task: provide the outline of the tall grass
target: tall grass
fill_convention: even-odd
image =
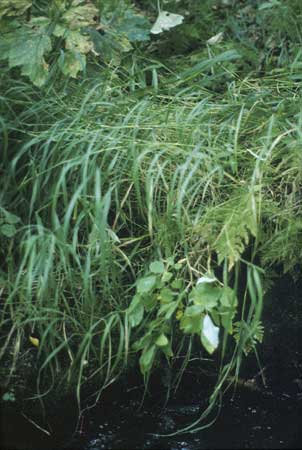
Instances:
[[[300,106],[293,91],[299,84],[293,76],[294,67],[261,80],[248,77],[240,81],[233,72],[231,81],[220,95],[211,90],[209,68],[216,66],[221,80],[225,74],[230,77],[230,61],[238,56],[227,52],[206,64],[196,66],[179,77],[171,76],[168,82],[161,81],[165,68],[160,64],[132,65],[131,71],[103,69],[101,75],[39,92],[26,82],[10,80],[8,74],[2,72],[1,133],[3,144],[0,157],[1,185],[0,201],[2,222],[14,226],[13,236],[7,236],[7,228],[1,237],[0,293],[1,297],[1,357],[9,361],[10,369],[7,384],[30,345],[28,338],[35,335],[40,341],[36,357],[38,372],[35,396],[43,398],[59,387],[74,386],[80,405],[82,387],[91,384],[97,387],[96,398],[130,366],[136,355],[131,345],[138,336],[129,325],[126,312],[133,295],[135,283],[152,259],[166,259],[171,256],[184,262],[181,274],[188,288],[195,284],[197,277],[211,270],[221,274],[220,267],[225,267],[221,281],[236,288],[242,270],[248,272],[246,290],[240,299],[240,329],[238,343],[224,340],[221,350],[219,377],[207,413],[213,408],[222,390],[227,388],[231,376],[238,377],[244,349],[254,336],[261,317],[263,294],[259,266],[283,263],[286,270],[295,269],[301,255],[301,247],[296,246],[301,232],[301,136]],[[188,351],[190,345],[177,338],[175,355]],[[151,74],[152,86],[145,89],[144,84]]]

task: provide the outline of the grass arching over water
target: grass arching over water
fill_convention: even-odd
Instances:
[[[245,295],[240,298],[239,321],[241,317],[248,323],[237,344],[223,337],[220,352],[221,370],[207,415],[232,375],[238,376],[244,345],[255,331],[261,311],[262,287],[256,264],[264,268],[277,263],[283,263],[286,270],[294,269],[301,256],[297,243],[301,232],[301,131],[298,83],[286,69],[265,78],[234,79],[220,95],[201,85],[209,75],[203,73],[185,86],[173,82],[161,89],[160,85],[141,93],[133,89],[132,79],[103,71],[103,80],[87,80],[81,83],[69,83],[63,90],[50,89],[48,93],[36,92],[27,82],[9,82],[4,73],[2,79],[8,88],[3,96],[2,127],[4,150],[1,154],[1,216],[4,224],[13,227],[1,236],[1,326],[4,331],[1,356],[9,361],[12,376],[25,352],[37,353],[37,396],[44,399],[60,383],[74,385],[80,402],[82,386],[93,381],[99,386],[99,394],[132,364],[135,354],[132,345],[140,333],[129,326],[126,310],[132,298],[135,282],[152,260],[173,257],[182,262],[181,274],[188,290],[209,269],[221,273],[218,267],[225,266],[221,281],[236,287],[241,268],[248,266],[248,281]],[[193,339],[182,337],[178,330],[178,321],[172,317],[174,355],[181,355],[193,345]],[[31,348],[27,341],[32,334],[40,339],[39,349]],[[202,345],[194,339],[194,348]],[[222,64],[217,70],[226,71]]]

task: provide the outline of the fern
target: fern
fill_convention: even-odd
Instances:
[[[262,343],[264,334],[264,328],[261,322],[262,321],[258,321],[254,333],[250,336],[250,329],[248,324],[244,321],[234,323],[234,330],[233,337],[238,345],[240,341],[244,343],[243,349],[244,355],[248,355],[252,349],[256,346],[257,343]]]
[[[248,244],[251,236],[257,237],[258,223],[257,219],[258,199],[258,195],[251,191],[245,192],[233,196],[225,202],[209,209],[204,219],[201,229],[202,235],[216,252],[218,256],[218,261],[219,265],[226,257],[228,259],[230,268],[238,261]],[[215,224],[215,228],[209,228],[206,224]]]

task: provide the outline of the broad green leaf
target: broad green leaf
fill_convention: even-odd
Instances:
[[[174,275],[170,272],[164,272],[162,276],[162,281],[165,283],[170,281],[173,276]]]
[[[174,265],[174,257],[170,256],[171,257],[168,257],[166,261],[167,261],[167,265],[169,266]]]
[[[139,361],[140,365],[141,372],[143,375],[149,372],[152,366],[156,351],[156,347],[157,346],[153,345],[152,346],[144,350],[141,356]]]
[[[197,305],[188,306],[185,310],[185,312],[184,314],[189,317],[196,316],[202,317],[201,316],[202,312],[203,314],[204,309],[202,306],[197,304]]]
[[[139,302],[129,313],[129,320],[131,327],[135,327],[140,324],[143,318],[144,314],[144,306],[140,303]]]
[[[14,32],[8,31],[10,32],[8,32],[1,34],[0,45],[0,60],[3,60],[8,58],[9,56],[9,52],[12,44],[14,40]]]
[[[161,301],[164,303],[168,303],[172,301],[173,301],[174,296],[173,291],[172,291],[168,288],[162,288],[160,292]]]
[[[151,333],[148,333],[141,338],[135,342],[134,342],[132,346],[133,350],[138,351],[143,349],[149,346],[150,343],[152,338]]]
[[[174,282],[171,283],[171,287],[174,289],[181,289],[183,286],[183,280],[179,278],[172,281]]]
[[[236,308],[238,303],[238,301],[235,293],[234,290],[227,286],[222,289],[222,294],[220,298],[220,302],[222,306],[227,307]]]
[[[178,307],[178,302],[169,302],[171,303],[166,303],[161,306],[158,311],[158,316],[164,315],[165,319],[165,320],[169,320],[171,318],[175,311]]]
[[[119,64],[121,57],[120,58],[121,53],[131,51],[132,47],[129,41],[124,37],[122,38],[113,32],[109,31],[103,34],[99,33],[98,31],[93,29],[89,29],[89,34],[92,41],[94,45],[94,50],[97,54],[101,55],[102,60],[106,62],[110,62],[115,64]]]
[[[51,41],[49,36],[39,30],[37,31],[28,31],[25,27],[18,30],[11,45],[9,52],[9,67],[11,68],[19,66],[23,66],[21,71],[23,75],[27,75],[34,84],[38,86],[42,86],[46,80],[48,73],[48,66],[43,56],[51,50]]]
[[[41,87],[46,81],[48,74],[48,64],[44,61],[40,64],[36,64],[38,65],[34,66],[31,64],[22,65],[21,74],[29,77],[33,84],[39,87]]]
[[[0,228],[0,233],[5,236],[9,238],[13,237],[15,235],[16,231],[16,229],[14,225],[12,224],[3,224]]]
[[[183,315],[181,318],[180,323],[180,328],[184,333],[188,334],[192,334],[196,333],[199,334],[201,329],[201,324],[202,324],[200,316],[193,316],[191,317]]]
[[[212,285],[208,283],[200,283],[193,289],[190,295],[190,300],[193,301],[195,305],[201,305],[206,309],[210,310],[216,306],[217,306],[219,299],[221,296],[221,288]]]
[[[162,274],[165,270],[165,269],[164,265],[162,261],[155,261],[150,264],[150,271],[153,273],[158,274]]]
[[[145,307],[147,311],[151,310],[155,307],[157,303],[157,299],[155,295],[151,294],[145,294],[141,297],[141,301]]]
[[[139,279],[137,282],[137,292],[140,293],[146,293],[150,292],[155,285],[156,283],[156,277],[154,276],[150,276]]]
[[[83,54],[87,54],[91,51],[93,47],[93,43],[91,41],[89,36],[86,36],[77,31],[69,31],[66,36],[65,45],[66,49],[69,50]]]
[[[169,342],[166,346],[160,347],[161,351],[165,354],[166,357],[171,357],[173,356],[173,352],[170,344]]]
[[[50,25],[51,23],[51,19],[45,16],[37,16],[39,17],[35,17],[31,18],[30,23],[31,27],[33,28],[40,27],[44,27],[44,28]]]
[[[68,33],[68,29],[64,26],[61,24],[56,24],[52,32],[53,35],[57,37],[66,37],[64,36]]]
[[[127,10],[123,16],[118,21],[113,23],[116,32],[119,33],[125,34],[127,38],[130,42],[141,41],[146,41],[150,39],[150,30],[149,32],[150,26],[149,21],[143,16],[135,14],[130,10]]]
[[[135,309],[137,305],[139,305],[141,301],[141,297],[140,296],[136,294],[132,299],[132,300],[128,308],[128,312],[132,313],[130,312],[134,309]]]
[[[62,19],[64,22],[68,24],[68,28],[73,29],[79,29],[83,27],[86,27],[95,23],[95,19],[98,15],[98,10],[96,6],[89,2],[84,1],[78,2],[80,1],[73,1],[73,5],[63,14]]]
[[[77,78],[78,72],[84,70],[86,65],[86,56],[83,54],[77,53],[79,52],[65,51],[62,60],[59,62],[61,62],[60,67],[64,75],[69,76],[73,78]]]
[[[169,342],[167,338],[164,334],[162,334],[156,339],[155,344],[160,347],[164,347],[164,346],[168,345]]]
[[[232,309],[227,308],[223,308],[220,312],[221,323],[222,325],[229,334],[232,334],[233,332],[233,325],[232,321],[233,321],[235,315],[235,311]]]

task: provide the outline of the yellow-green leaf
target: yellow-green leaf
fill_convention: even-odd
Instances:
[[[37,338],[30,336],[29,335],[29,340],[31,343],[33,345],[38,348],[40,343],[38,338]]]
[[[162,334],[156,339],[155,344],[160,347],[164,347],[164,346],[168,345],[169,342],[167,338],[164,334]]]

